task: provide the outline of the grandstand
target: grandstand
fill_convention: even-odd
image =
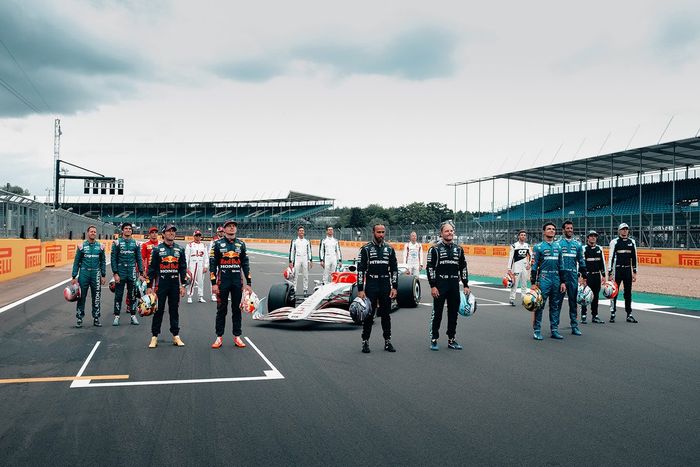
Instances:
[[[517,229],[524,228],[538,239],[542,223],[548,220],[560,224],[566,219],[574,220],[577,234],[583,237],[588,230],[595,229],[600,235],[599,242],[607,242],[616,235],[617,225],[626,221],[639,244],[646,247],[700,248],[700,138],[696,137],[666,143],[512,172],[490,177],[451,184],[457,191],[458,186],[478,185],[480,201],[482,184],[487,184],[494,194],[496,180],[505,180],[509,199],[511,181],[520,182],[524,190],[533,184],[539,185],[537,191],[530,196],[515,202],[508,200],[505,206],[484,212],[479,205],[473,218],[460,226],[477,242],[497,244],[509,243]]]
[[[68,196],[62,205],[73,212],[117,225],[129,220],[135,227],[135,232],[143,232],[153,225],[161,227],[167,223],[175,223],[181,231],[187,232],[199,228],[205,235],[209,235],[226,220],[232,219],[238,222],[240,230],[274,230],[278,228],[288,229],[292,224],[304,224],[309,222],[309,218],[333,207],[334,199],[290,191],[286,198],[281,198],[233,201],[212,199],[188,200],[165,199],[159,200],[155,197],[95,196]]]

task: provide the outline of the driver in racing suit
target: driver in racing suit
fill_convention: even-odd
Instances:
[[[426,269],[433,299],[433,308],[431,318],[431,350],[439,350],[437,342],[445,302],[447,302],[448,325],[447,326],[448,348],[456,350],[462,350],[462,346],[455,340],[457,322],[460,303],[460,293],[470,294],[467,265],[463,249],[453,242],[454,234],[454,228],[450,222],[446,222],[441,225],[441,234],[442,240],[428,250]],[[463,290],[460,290],[460,280],[462,284]]]
[[[136,317],[137,303],[135,295],[135,282],[138,275],[143,279],[143,268],[140,249],[138,245],[132,236],[132,223],[126,222],[121,225],[122,236],[113,242],[111,253],[111,267],[114,275],[115,285],[114,317],[113,326],[119,326],[122,299],[124,294],[124,289],[126,284],[127,293],[126,302],[127,310],[131,316],[131,324],[138,325],[139,323]]]
[[[311,246],[309,240],[304,238],[305,234],[305,229],[300,225],[297,230],[298,234],[297,238],[291,241],[289,256],[289,267],[294,269],[295,276],[293,281],[296,289],[298,273],[301,273],[303,286],[304,297],[308,296],[308,280],[309,270],[312,266],[312,257]]]
[[[533,264],[531,270],[531,281],[532,287],[541,290],[543,300],[541,306],[535,310],[533,324],[533,339],[542,340],[541,330],[542,316],[547,299],[550,299],[549,313],[551,337],[555,339],[564,339],[558,331],[561,299],[566,289],[563,274],[563,260],[560,243],[553,240],[556,230],[554,223],[548,222],[543,225],[544,241],[534,246],[533,251]]]
[[[410,271],[411,275],[419,276],[423,260],[422,259],[422,245],[417,242],[417,233],[413,230],[410,234],[410,241],[404,245],[404,262]]]
[[[578,336],[582,334],[579,328],[577,318],[578,313],[577,308],[577,297],[579,278],[580,276],[583,285],[586,285],[586,264],[582,244],[577,240],[573,238],[573,233],[574,229],[572,221],[566,220],[562,226],[563,234],[559,242],[561,248],[563,268],[562,276],[566,287],[566,292],[568,300],[569,311],[572,334]],[[561,301],[563,304],[563,295]]]
[[[338,242],[334,237],[334,230],[332,226],[327,226],[327,237],[320,242],[319,253],[320,264],[323,269],[323,283],[326,284],[330,282],[331,273],[335,272],[342,263],[342,253]]]
[[[612,240],[609,247],[609,257],[608,272],[617,285],[618,289],[622,283],[624,287],[624,295],[625,309],[627,316],[626,321],[630,323],[636,323],[638,322],[632,314],[632,283],[636,282],[637,272],[637,252],[636,243],[633,239],[629,238],[629,226],[625,223],[621,223],[618,228],[618,232],[619,236]],[[616,311],[617,295],[610,302],[610,322],[614,324]]]
[[[141,255],[145,273],[148,272],[149,268],[150,261],[153,248],[157,247],[159,243],[158,238],[158,229],[155,227],[151,227],[149,230],[149,240],[141,244]],[[147,276],[147,281],[151,280]]]
[[[515,277],[511,286],[510,299],[510,305],[515,306],[516,295],[519,285],[521,294],[525,293],[527,282],[527,275],[526,270],[530,269],[531,258],[530,247],[526,242],[527,234],[523,229],[518,232],[518,241],[511,245],[508,266],[508,274]]]
[[[358,297],[362,299],[369,298],[372,307],[371,314],[364,320],[362,335],[362,353],[370,353],[369,341],[375,314],[381,318],[381,324],[385,341],[384,350],[390,352],[396,351],[391,342],[391,300],[396,297],[398,285],[398,266],[395,251],[390,245],[384,242],[385,226],[377,223],[373,228],[373,241],[366,244],[360,249],[360,260],[357,267],[357,283]]]
[[[77,246],[76,254],[74,260],[72,271],[72,284],[80,283],[81,295],[77,302],[76,313],[77,322],[75,327],[82,327],[82,323],[84,315],[84,311],[88,288],[91,290],[93,324],[98,327],[102,326],[100,320],[101,285],[105,285],[106,267],[106,258],[104,245],[95,240],[97,232],[96,227],[91,225],[87,230],[87,240]]]
[[[204,297],[203,274],[207,272],[208,252],[205,246],[201,241],[202,235],[201,231],[195,230],[193,234],[195,240],[186,244],[185,252],[188,272],[191,274],[191,282],[189,286],[187,303],[192,303],[192,298],[195,286],[197,287],[200,303],[205,303]]]

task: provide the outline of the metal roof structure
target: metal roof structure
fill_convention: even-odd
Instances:
[[[600,179],[644,173],[685,167],[689,168],[700,165],[700,137],[686,139],[674,141],[592,157],[525,169],[482,178],[448,184],[451,186],[458,186],[498,179],[506,179],[546,185],[558,185],[564,181],[568,183],[596,179]]]
[[[62,203],[67,206],[85,204],[115,204],[119,205],[136,204],[189,204],[210,203],[219,205],[238,206],[296,205],[332,204],[335,200],[331,198],[290,191],[286,197],[279,196],[270,198],[256,197],[238,200],[236,197],[230,198],[226,195],[200,195],[188,194],[168,196],[167,195],[139,196],[95,195],[66,196]]]

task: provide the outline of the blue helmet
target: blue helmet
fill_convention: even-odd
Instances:
[[[463,316],[468,317],[475,313],[477,309],[477,303],[475,298],[472,293],[468,294],[460,293],[460,305],[458,310],[459,314]]]
[[[359,324],[363,323],[366,318],[371,314],[372,309],[370,300],[366,297],[363,299],[357,296],[350,305],[349,309],[350,315],[352,319],[355,323]]]

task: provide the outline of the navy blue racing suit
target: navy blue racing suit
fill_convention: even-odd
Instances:
[[[90,289],[92,301],[92,315],[94,319],[100,318],[101,290],[101,278],[106,277],[106,258],[104,245],[96,241],[92,242],[86,239],[83,243],[78,245],[72,269],[72,279],[78,278],[81,294],[76,307],[76,318],[82,320],[84,316],[84,311],[88,288]]]
[[[151,330],[153,336],[159,336],[167,299],[168,304],[170,323],[170,331],[173,336],[179,336],[179,310],[180,286],[185,284],[187,269],[186,257],[184,249],[175,243],[170,246],[163,242],[151,250],[151,255],[148,274],[150,286],[155,288],[158,299],[158,306],[153,318]]]
[[[468,273],[467,264],[463,249],[457,244],[440,241],[428,250],[426,268],[429,285],[438,289],[439,296],[433,299],[433,308],[431,318],[431,339],[438,339],[445,301],[447,303],[448,324],[446,333],[449,339],[455,339],[458,314],[460,303],[460,296],[464,287],[468,287]]]
[[[571,329],[578,327],[577,314],[577,306],[578,280],[579,274],[586,278],[586,264],[582,244],[577,240],[563,237],[558,241],[561,247],[562,257],[562,279],[566,286],[566,293],[568,301]],[[561,300],[562,304],[564,294],[562,294]]]
[[[217,296],[216,335],[220,337],[224,335],[226,316],[228,309],[228,301],[230,295],[232,303],[231,311],[232,317],[232,329],[235,337],[242,335],[240,302],[242,298],[243,284],[244,279],[250,287],[251,281],[249,262],[245,243],[237,238],[230,240],[226,237],[214,241],[210,253],[210,262],[209,266],[212,285],[218,285],[219,289]]]
[[[550,299],[549,311],[550,327],[551,331],[558,331],[561,302],[562,295],[560,292],[560,285],[562,280],[563,258],[560,244],[556,242],[551,243],[544,241],[534,246],[533,251],[533,258],[534,263],[531,269],[531,283],[539,286],[543,299],[542,305],[535,312],[535,319],[533,323],[533,327],[534,331],[541,331],[542,315],[547,299]]]
[[[371,332],[375,314],[381,318],[381,323],[384,340],[391,339],[391,302],[390,293],[392,288],[397,290],[398,284],[398,266],[395,251],[390,245],[384,242],[378,244],[373,241],[366,244],[360,249],[360,260],[357,267],[357,283],[358,292],[364,291],[372,306],[372,312],[364,321],[363,325],[362,340],[369,340]]]
[[[114,274],[118,274],[120,278],[120,282],[115,285],[114,315],[119,317],[121,310],[121,306],[125,285],[127,289],[126,305],[128,310],[131,315],[136,315],[137,303],[135,295],[135,283],[137,275],[143,274],[143,266],[140,249],[136,241],[132,238],[127,239],[119,238],[113,244],[111,254],[111,267]]]

